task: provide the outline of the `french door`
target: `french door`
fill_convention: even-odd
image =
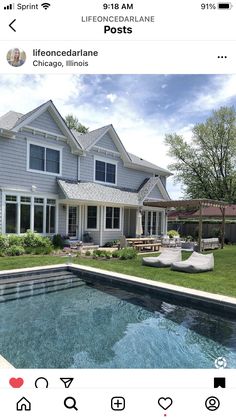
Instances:
[[[159,234],[157,231],[158,227],[159,227],[158,223],[157,212],[155,211],[144,211],[142,217],[143,234],[148,236],[153,235]]]
[[[78,237],[78,207],[74,206],[69,206],[68,215],[68,234],[71,240],[72,239],[77,239]]]

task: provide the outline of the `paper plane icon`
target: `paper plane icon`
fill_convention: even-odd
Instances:
[[[65,388],[69,388],[72,383],[74,379],[75,378],[60,378],[60,380],[64,383],[65,387]]]

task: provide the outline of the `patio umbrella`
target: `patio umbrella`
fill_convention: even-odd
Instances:
[[[137,218],[136,229],[136,236],[140,236],[139,237],[143,234],[142,221],[142,215],[139,211]]]

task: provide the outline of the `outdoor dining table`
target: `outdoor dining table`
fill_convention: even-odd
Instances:
[[[141,238],[127,238],[127,242],[131,244],[137,243],[138,244],[144,244],[153,243],[155,240],[155,238],[151,237],[143,237]]]
[[[133,238],[127,239],[127,242],[133,247],[140,251],[145,250],[149,250],[158,251],[161,243],[154,238],[152,237],[144,237],[140,238]]]

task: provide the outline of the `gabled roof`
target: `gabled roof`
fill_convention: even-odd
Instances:
[[[49,100],[31,111],[23,115],[23,114],[11,111],[1,117],[0,118],[0,129],[5,130],[5,135],[13,137],[23,126],[30,126],[30,123],[44,112],[48,110],[65,137],[67,138],[73,152],[80,155],[84,151],[89,151],[105,134],[109,133],[120,154],[125,166],[133,169],[145,171],[148,173],[158,174],[168,176],[172,174],[171,172],[145,160],[133,154],[127,152],[112,124],[99,128],[85,134],[79,134],[77,131],[69,129],[65,121],[51,100]]]
[[[23,115],[23,114],[12,111],[10,111],[0,117],[0,128],[8,130],[10,130],[15,126],[17,122]]]
[[[89,151],[105,134],[109,133],[113,141],[121,155],[124,162],[131,162],[131,159],[123,144],[118,135],[112,124],[103,127],[92,131],[86,134],[82,134],[79,138],[79,139],[85,150]]]
[[[65,199],[82,201],[97,202],[102,204],[106,203],[133,206],[137,207],[143,205],[143,202],[148,202],[145,198],[151,191],[155,186],[160,186],[160,179],[156,177],[156,178],[153,177],[145,181],[138,190],[128,190],[124,188],[120,188],[116,187],[108,186],[99,183],[89,182],[78,182],[70,180],[64,179],[58,179],[58,183],[65,197]],[[166,191],[162,198],[168,199],[167,197],[168,195]]]
[[[20,118],[17,120],[15,124],[12,128],[14,128],[18,126],[24,122],[24,121],[29,119],[33,114],[33,117],[36,113],[37,112],[42,108],[44,108],[46,104],[52,103],[54,102],[49,101],[41,105],[36,108],[25,114],[22,114]]]
[[[80,142],[83,148],[86,150],[89,148],[96,142],[105,135],[105,134],[110,126],[111,125],[107,125],[107,126],[102,127],[89,132],[85,134],[81,134],[77,132],[77,131],[73,129],[72,131],[73,133]]]
[[[172,174],[171,172],[156,165],[141,158],[133,154],[129,153],[130,159],[131,157],[131,162],[136,165],[151,169],[151,170],[156,172],[157,171],[162,174],[168,176]]]
[[[153,177],[148,179],[147,179],[145,183],[141,185],[141,187],[138,192],[140,202],[144,202],[142,201],[148,202],[148,196],[151,192],[156,186],[158,187],[163,197],[163,201],[165,199],[170,199],[170,198],[166,190],[159,177]],[[153,201],[153,198],[151,198],[149,199]]]
[[[37,118],[46,111],[49,111],[52,117],[55,121],[65,137],[67,138],[73,152],[78,153],[76,154],[82,153],[82,148],[79,141],[77,139],[73,134],[71,130],[66,125],[65,121],[51,100],[49,100],[31,111],[23,115],[15,112],[10,111],[9,113],[0,118],[0,127],[7,130],[11,130],[16,133],[24,126],[30,126],[30,123]]]
[[[137,156],[126,151],[121,141],[112,124],[99,128],[94,130],[88,133],[84,134],[80,134],[73,129],[73,133],[76,137],[82,146],[86,150],[90,150],[107,132],[111,135],[114,142],[120,152],[122,156],[125,161],[126,165],[133,167],[135,164],[140,171],[141,166],[144,170],[148,168],[148,171],[157,172],[162,174],[168,176],[172,174],[171,172],[158,166],[143,159]]]

